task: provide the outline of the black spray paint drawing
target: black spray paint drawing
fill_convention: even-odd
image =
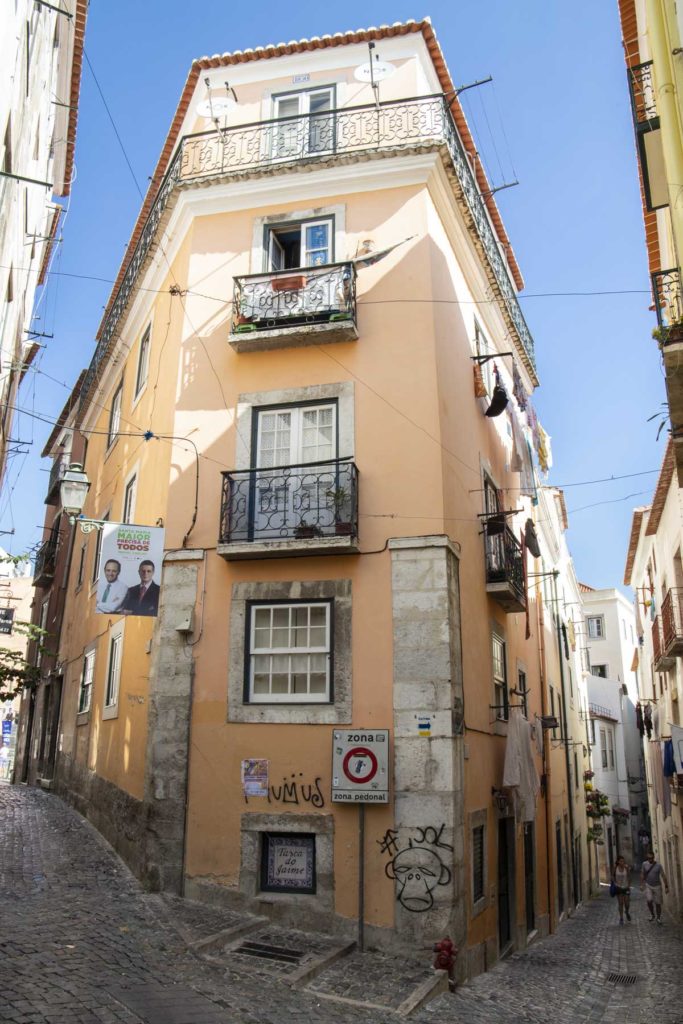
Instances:
[[[267,796],[268,803],[278,802],[283,804],[300,805],[308,803],[317,808],[321,808],[326,804],[321,788],[322,779],[317,776],[312,784],[303,782],[303,773],[299,772],[297,777],[296,773],[292,773],[289,781],[283,776],[281,785],[270,784],[266,792],[257,794],[249,793],[245,788],[244,793],[245,803],[249,803],[249,796],[258,795]]]
[[[439,851],[452,851],[453,847],[443,840],[444,823],[438,829],[432,826],[415,829],[416,837],[408,839],[408,846],[401,847],[399,843],[399,832],[393,829],[388,829],[381,840],[377,841],[382,853],[389,853],[392,857],[385,866],[385,874],[397,884],[396,899],[409,912],[422,913],[430,910],[434,903],[434,890],[439,886],[448,884],[453,876],[445,861],[445,855]]]

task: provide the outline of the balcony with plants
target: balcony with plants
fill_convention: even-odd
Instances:
[[[358,471],[354,463],[348,460],[330,460],[325,462],[223,472],[223,482],[218,553],[227,560],[283,557],[287,556],[356,553],[358,549]]]
[[[234,281],[230,345],[239,352],[356,340],[358,336],[356,321],[356,269],[352,262],[287,269],[238,277]]]

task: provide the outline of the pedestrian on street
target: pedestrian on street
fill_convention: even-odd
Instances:
[[[623,856],[618,856],[612,875],[612,880],[616,887],[616,892],[619,914],[619,924],[623,926],[624,922],[624,912],[628,921],[631,922],[630,909],[630,877],[631,867],[627,865]]]
[[[655,858],[654,852],[650,850],[647,854],[641,870],[641,886],[645,891],[648,908],[650,912],[650,922],[655,921],[662,926],[661,914],[662,904],[662,882],[668,895],[668,882],[662,866]]]

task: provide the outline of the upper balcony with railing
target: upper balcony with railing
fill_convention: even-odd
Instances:
[[[47,491],[44,503],[50,505],[58,505],[60,498],[60,487],[64,474],[69,466],[69,458],[62,456],[58,456],[53,462],[50,471]]]
[[[661,606],[662,633],[663,653],[669,657],[683,655],[683,588],[672,588],[667,591]]]
[[[535,375],[534,343],[521,310],[510,268],[446,99],[443,94],[439,94],[254,122],[182,137],[162,181],[100,333],[99,342],[80,394],[84,402],[129,302],[138,276],[147,260],[161,225],[180,191],[257,176],[289,173],[299,168],[342,164],[430,151],[439,152],[466,223],[474,234],[493,296],[531,374]]]
[[[41,546],[38,550],[35,560],[33,586],[42,587],[48,587],[53,580],[56,567],[56,562],[58,546],[58,534],[53,530],[50,537]]]
[[[665,345],[668,340],[679,341],[678,331],[683,321],[683,291],[681,279],[681,273],[679,268],[670,268],[665,270],[657,271],[651,275],[654,300],[656,313],[659,326],[666,329],[662,336],[662,341]],[[672,332],[670,328],[677,328],[676,333]]]
[[[498,524],[494,526],[489,520],[486,524],[484,533],[486,572],[486,590],[509,613],[517,613],[526,610],[527,599],[525,588],[524,557],[520,541],[515,536],[511,529],[506,525],[499,529]]]

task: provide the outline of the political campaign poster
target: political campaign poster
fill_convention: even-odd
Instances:
[[[100,570],[97,588],[96,612],[108,615],[156,616],[158,612],[161,572],[164,548],[164,528],[107,522],[103,529],[100,559]]]

